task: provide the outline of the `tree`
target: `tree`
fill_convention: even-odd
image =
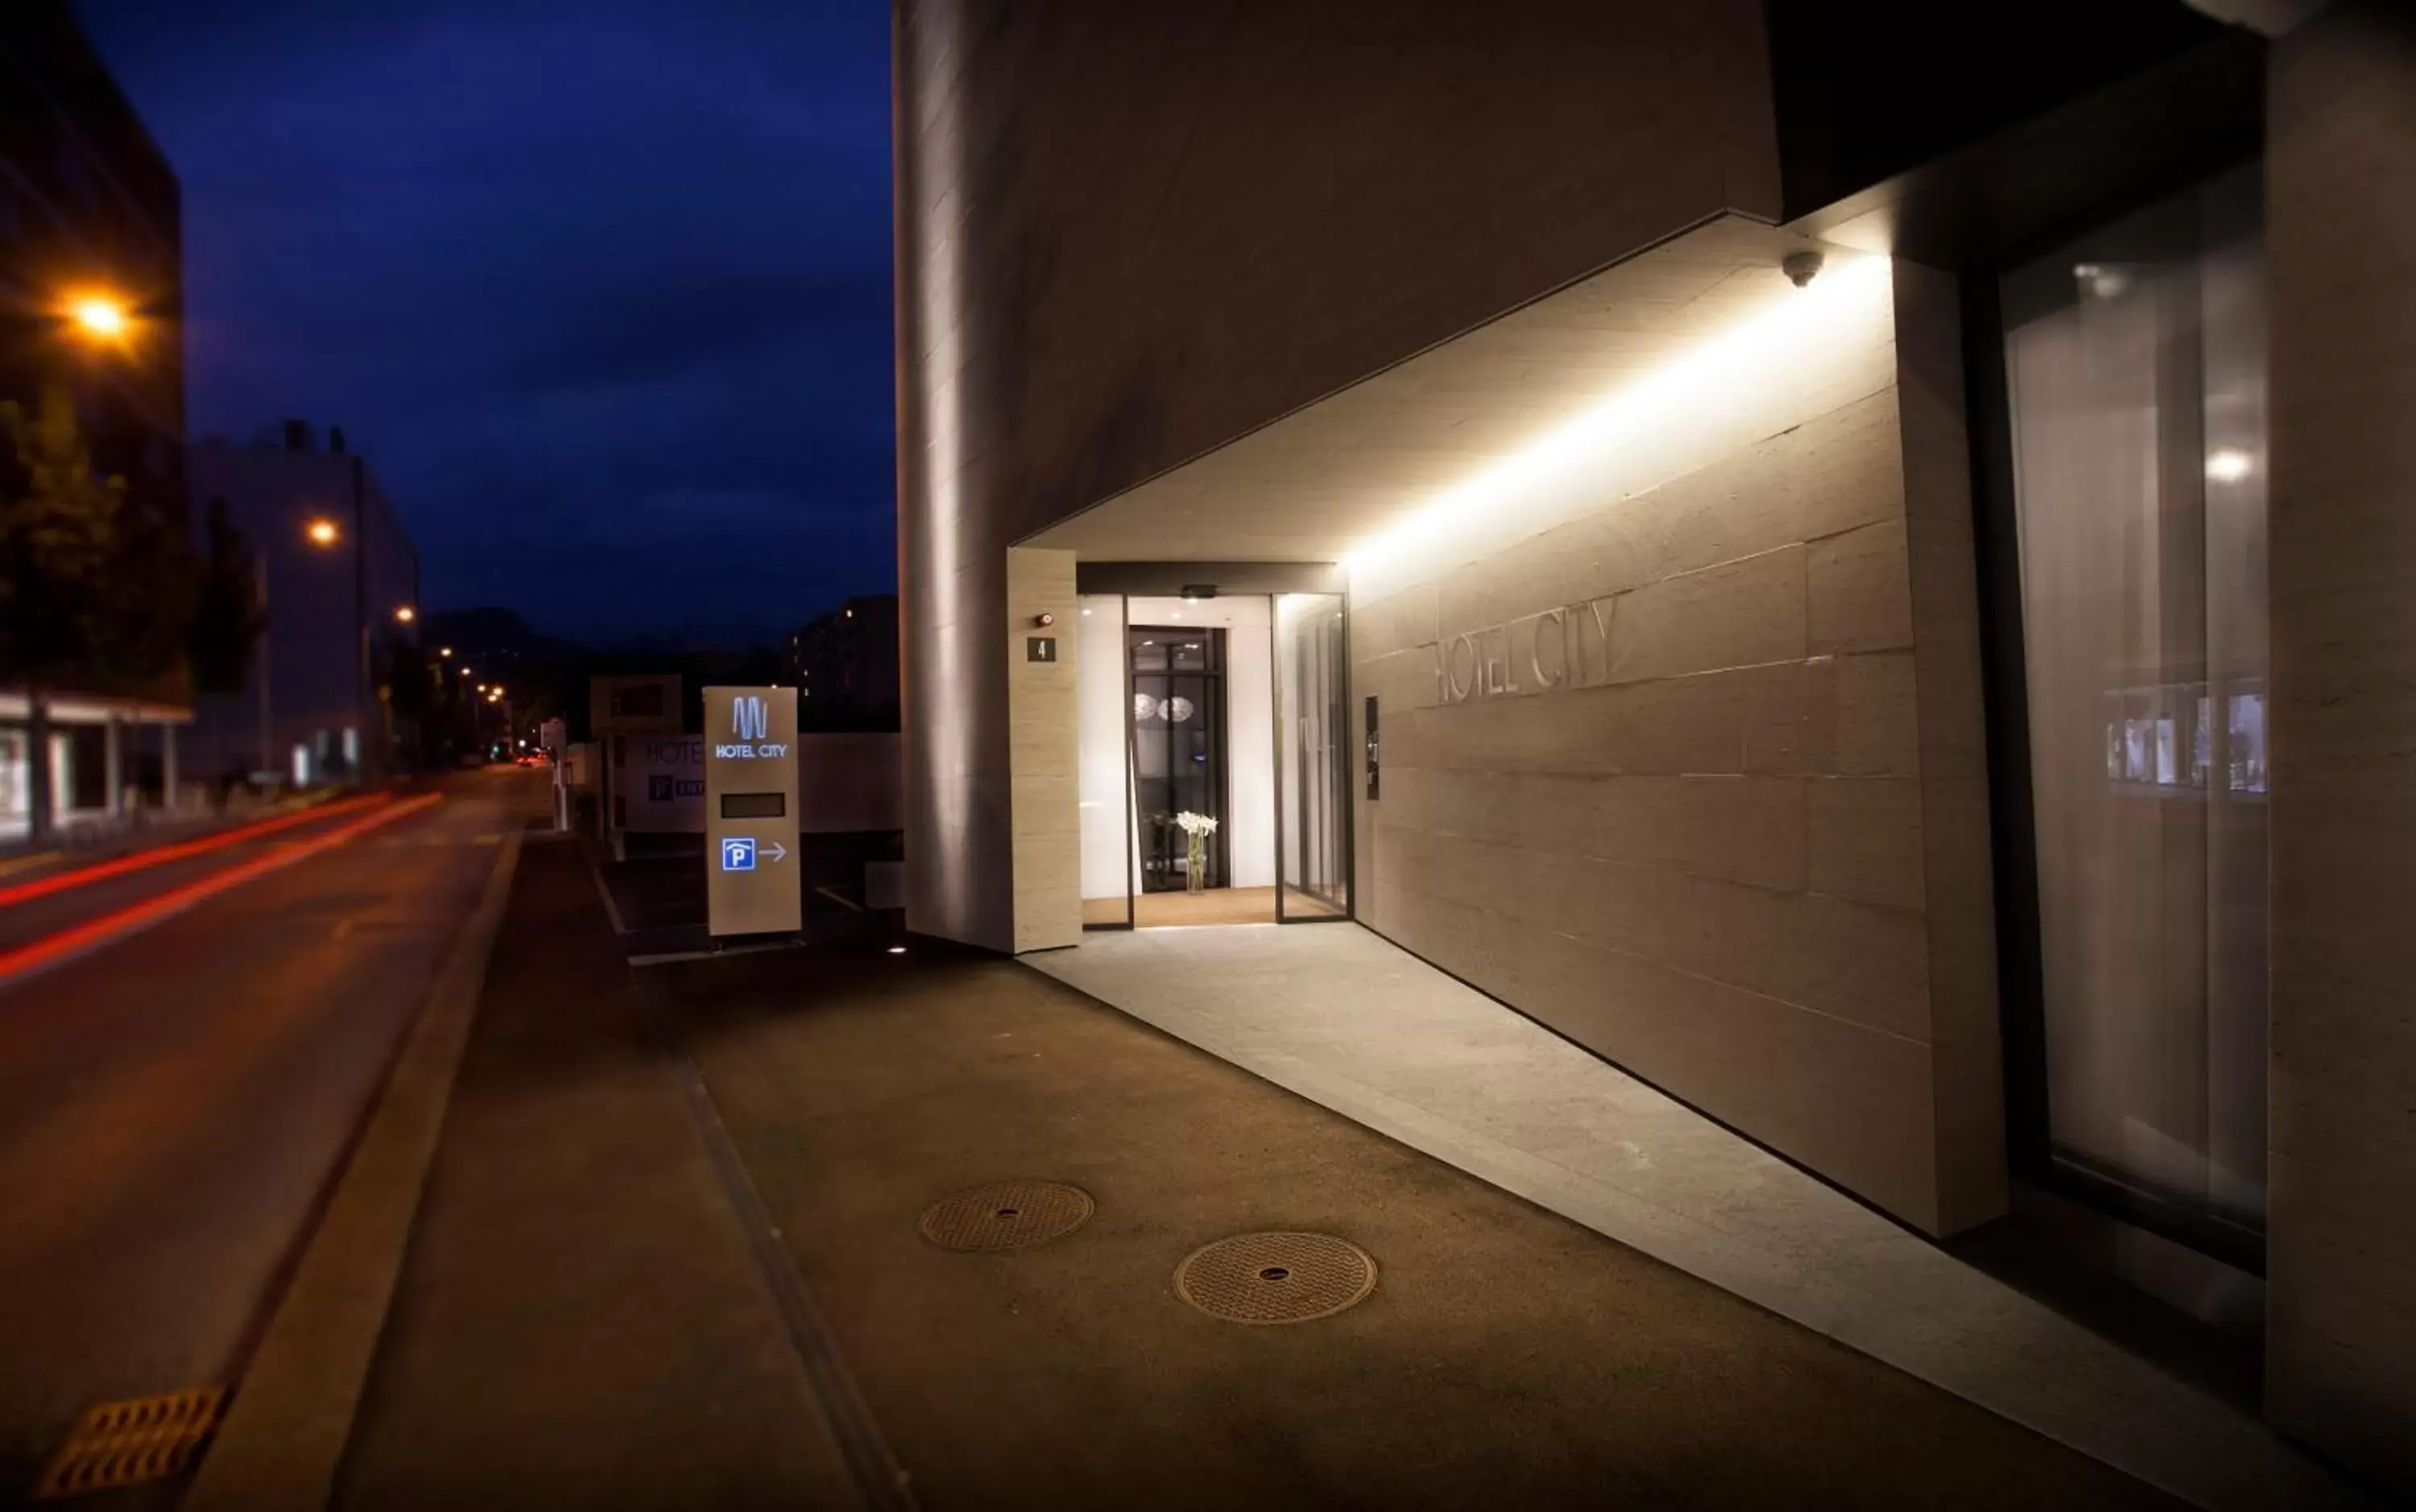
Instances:
[[[189,649],[194,691],[200,695],[232,696],[242,692],[257,642],[267,625],[254,558],[233,520],[225,499],[213,496],[206,507],[204,546]]]
[[[70,391],[56,383],[46,386],[31,414],[20,403],[0,403],[0,430],[5,430],[16,468],[0,493],[0,669],[24,681],[28,694],[30,831],[37,844],[49,839],[53,801],[49,758],[49,693],[68,676],[88,687],[135,687],[174,670],[186,655],[194,618],[197,572],[180,502],[157,492],[130,491],[125,479],[96,472]]]
[[[57,679],[110,639],[111,568],[121,543],[127,489],[123,479],[97,476],[67,389],[53,384],[30,416],[16,401],[0,403],[0,429],[7,430],[18,473],[0,496],[0,665],[25,682],[28,698],[30,830],[37,845],[50,837],[53,801],[49,751],[48,691]]]

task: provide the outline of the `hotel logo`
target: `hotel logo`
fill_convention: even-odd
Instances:
[[[732,733],[738,740],[749,741],[763,740],[768,731],[768,712],[765,700],[756,696],[741,696],[732,700]]]

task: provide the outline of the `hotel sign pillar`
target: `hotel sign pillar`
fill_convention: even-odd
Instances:
[[[707,889],[710,936],[794,933],[801,928],[801,861],[797,854],[796,690],[791,688],[706,687],[703,692]]]

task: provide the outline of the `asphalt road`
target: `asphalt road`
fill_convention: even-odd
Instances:
[[[499,857],[501,839],[544,805],[542,774],[504,769],[446,778],[439,801],[204,899],[150,927],[0,986],[0,1506],[19,1501],[81,1411],[100,1401],[234,1381],[404,1032]],[[331,834],[372,812],[355,810],[0,911],[0,953]]]

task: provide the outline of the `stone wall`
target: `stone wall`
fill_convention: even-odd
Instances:
[[[1753,418],[1687,469],[1632,492],[1606,480],[1600,503],[1521,542],[1481,543],[1482,522],[1423,579],[1352,605],[1353,698],[1382,698],[1383,795],[1359,807],[1359,913],[1377,931],[1910,1222],[1941,1234],[1999,1215],[2005,1194],[1974,585],[1954,285],[1946,276],[1902,264],[1861,349],[1789,354],[1764,392],[1732,397]]]

